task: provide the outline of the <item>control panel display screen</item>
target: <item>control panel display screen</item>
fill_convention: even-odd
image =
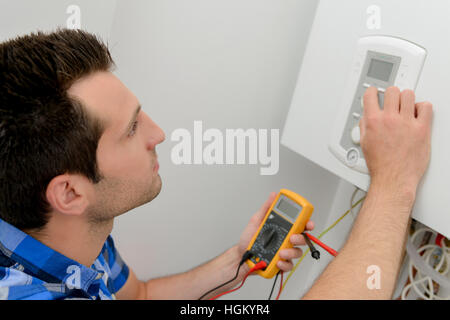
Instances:
[[[384,81],[388,81],[390,77],[394,64],[392,63],[376,59],[372,59],[369,68],[367,75],[370,77],[380,80]]]
[[[300,213],[301,209],[298,208],[289,203],[286,199],[281,199],[278,204],[277,206],[277,210],[278,209],[283,213],[295,220],[298,214]]]

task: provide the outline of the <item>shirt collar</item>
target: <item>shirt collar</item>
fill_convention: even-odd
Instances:
[[[25,267],[27,273],[31,273],[37,278],[50,283],[60,282],[64,283],[71,289],[80,289],[86,291],[94,280],[100,279],[103,273],[91,268],[85,266],[63,255],[23,232],[0,218],[0,251],[14,261]]]

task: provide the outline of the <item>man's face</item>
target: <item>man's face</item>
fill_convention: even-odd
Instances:
[[[88,216],[91,221],[100,221],[107,220],[152,200],[160,193],[162,183],[158,171],[157,155],[155,147],[165,139],[165,134],[144,112],[140,107],[139,101],[127,87],[114,75],[110,72],[97,72],[78,81],[68,90],[68,94],[77,97],[85,106],[91,114],[101,121],[104,127],[104,131],[99,141],[97,152],[97,161],[100,173],[104,177],[99,183],[94,185],[95,195],[91,200]]]

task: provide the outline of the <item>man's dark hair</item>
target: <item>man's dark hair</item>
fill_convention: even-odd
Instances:
[[[12,39],[0,44],[0,218],[20,229],[41,229],[48,222],[50,206],[46,198],[46,190],[49,183],[55,176],[67,173],[83,174],[95,184],[102,178],[97,167],[96,154],[98,143],[103,131],[100,121],[87,112],[86,108],[77,99],[68,96],[67,91],[74,82],[96,71],[110,71],[114,64],[107,46],[95,36],[80,30],[58,29],[51,33],[38,32]]]

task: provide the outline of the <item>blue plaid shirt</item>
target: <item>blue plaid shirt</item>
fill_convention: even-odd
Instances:
[[[70,259],[46,246],[37,240],[4,221],[0,218],[0,300],[5,299],[15,300],[20,299],[46,300],[61,299],[115,299],[115,294],[124,284],[128,278],[129,270],[127,266],[123,261],[115,248],[112,236],[108,237],[98,257],[90,268]]]

